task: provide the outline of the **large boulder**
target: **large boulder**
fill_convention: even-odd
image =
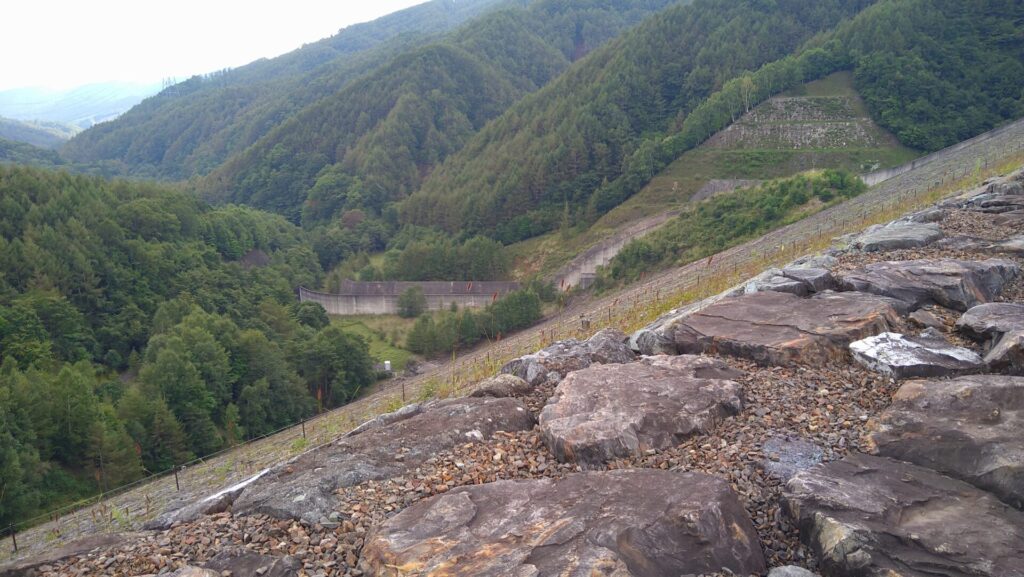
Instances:
[[[865,252],[877,252],[915,248],[926,246],[944,237],[942,229],[938,224],[909,222],[897,222],[889,225],[880,227],[867,231],[856,238],[853,245]]]
[[[1015,330],[1024,330],[1024,304],[1012,303],[986,303],[971,308],[960,317],[956,323],[956,329],[968,337],[980,341],[995,341],[1005,333]]]
[[[636,363],[612,365],[597,365],[569,374],[558,386],[553,396],[540,414],[539,421],[545,440],[555,456],[563,462],[575,462],[587,467],[600,467],[609,459],[640,454],[649,449],[662,449],[676,445],[689,436],[707,432],[723,419],[736,414],[742,409],[741,386],[732,380],[743,374],[719,360],[707,357],[683,356],[679,357],[650,357]]]
[[[805,299],[788,294],[773,292],[763,292],[722,300],[688,316],[672,326],[672,339],[676,346],[676,352],[682,354],[714,353],[751,359],[762,364],[784,365],[796,361],[817,365],[848,357],[846,349],[850,342],[899,327],[899,316],[890,299],[862,293],[835,293],[826,291]]]
[[[532,386],[536,386],[549,380],[559,381],[572,371],[583,369],[593,364],[626,363],[635,360],[636,356],[628,344],[628,336],[615,329],[604,329],[595,334],[588,340],[581,342],[575,339],[560,341],[536,353],[524,356],[509,362],[501,369],[500,373],[511,374],[524,380]]]
[[[233,505],[234,514],[261,513],[284,519],[299,519],[311,523],[321,522],[333,511],[335,503],[334,492],[340,488],[399,475],[417,466],[437,453],[465,443],[490,439],[495,432],[527,430],[533,427],[535,418],[519,400],[504,398],[459,398],[426,403],[417,414],[386,426],[377,427],[308,452],[271,470],[246,488]]]
[[[841,283],[846,290],[859,291],[893,298],[905,303],[908,312],[927,304],[936,304],[959,311],[965,311],[974,306],[995,300],[1001,293],[1005,285],[1019,276],[1020,268],[1011,261],[1000,259],[991,259],[983,261],[969,261],[948,259],[872,263],[861,269],[849,272],[841,276]]]
[[[990,494],[963,482],[915,465],[886,458],[855,454],[842,460],[818,466],[798,474],[788,483],[784,496],[784,507],[799,527],[801,540],[815,552],[825,575],[834,577],[1024,577],[1024,513],[1007,506]]]
[[[1018,508],[1024,508],[1024,378],[992,375],[980,375],[947,380],[912,381],[904,384],[894,396],[892,405],[871,424],[869,439],[871,452],[909,462],[941,472],[991,492],[1004,501]]]
[[[851,343],[850,348],[854,358],[857,362],[873,370],[899,378],[951,376],[982,371],[986,366],[980,355],[972,350],[952,345],[936,332],[921,336],[911,336],[888,332]]]
[[[762,574],[766,568],[758,538],[750,519],[726,481],[705,474],[646,470],[620,470],[574,474],[560,480],[502,481],[458,489],[416,503],[375,528],[367,538],[360,561],[360,569],[370,576],[429,575],[488,577],[575,575],[581,576],[650,577],[705,574],[727,570],[739,575]]]

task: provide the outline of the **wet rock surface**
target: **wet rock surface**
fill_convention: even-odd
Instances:
[[[874,263],[842,275],[841,283],[845,289],[859,291],[893,298],[905,303],[908,312],[929,304],[937,304],[954,310],[963,311],[980,304],[994,301],[1000,294],[1004,286],[1019,276],[1020,268],[1011,261],[1000,259],[991,259],[983,261],[970,261],[950,259],[936,259]]]
[[[583,369],[593,364],[626,363],[636,360],[636,355],[628,345],[629,337],[620,331],[613,329],[604,329],[585,341],[570,339],[556,343],[534,354],[524,356],[510,362],[503,367],[500,372],[517,376],[533,386],[552,380],[557,382],[573,371]]]
[[[552,398],[540,413],[539,424],[549,448],[559,460],[578,463],[589,468],[599,467],[612,458],[639,454],[652,449],[663,449],[677,444],[686,437],[707,432],[722,420],[742,410],[742,387],[733,380],[743,374],[717,359],[693,356],[649,357],[640,362],[626,365],[601,365],[571,373],[558,385]]]
[[[802,539],[817,553],[825,575],[837,577],[944,576],[1024,577],[1024,513],[1009,507],[991,495],[965,483],[915,465],[881,457],[857,454],[801,472],[788,483],[785,498],[786,507],[799,525]]]
[[[868,368],[899,378],[950,376],[978,372],[987,367],[979,354],[969,349],[952,345],[938,333],[924,334],[920,336],[911,336],[888,332],[851,343],[850,348],[855,360]]]
[[[964,481],[990,492],[1012,506],[1024,509],[1024,378],[992,375],[979,375],[947,380],[919,380],[905,383],[894,396],[892,405],[871,425],[870,448],[874,453],[923,466]]]
[[[631,470],[574,474],[558,481],[508,481],[458,489],[413,505],[381,525],[367,539],[359,567],[369,575],[443,574],[452,576],[493,577],[540,575],[607,575],[648,577],[710,573],[727,569],[741,576],[765,571],[765,563],[751,521],[728,484],[714,477],[695,473]]]
[[[862,293],[821,293],[806,299],[783,293],[763,292],[723,300],[692,315],[675,325],[673,337],[678,352],[684,354],[711,353],[750,359],[760,363],[780,365],[795,362],[822,364],[846,358],[846,347],[850,342],[899,327],[900,320],[891,300]]]
[[[434,454],[459,444],[489,439],[496,431],[514,431],[532,428],[534,417],[520,401],[509,399],[477,398],[463,398],[432,402],[415,415],[387,426],[372,429],[309,452],[272,470],[248,487],[234,504],[234,512],[243,514],[262,513],[285,519],[299,519],[313,523],[318,522],[331,512],[335,503],[333,492],[339,488],[396,475],[424,461]]]
[[[853,243],[854,246],[866,252],[876,252],[914,248],[925,246],[943,238],[944,234],[939,225],[913,222],[900,222],[876,228],[857,237]]]

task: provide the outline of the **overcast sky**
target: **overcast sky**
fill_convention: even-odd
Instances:
[[[9,0],[0,11],[4,24],[0,39],[0,90],[28,86],[67,88],[94,82],[116,81],[157,82],[170,76],[182,80],[192,75],[242,65],[262,57],[272,57],[333,34],[347,25],[368,21],[426,0],[279,0],[274,2],[225,0]]]

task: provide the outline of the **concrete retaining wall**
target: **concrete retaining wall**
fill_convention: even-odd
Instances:
[[[439,310],[448,309],[453,301],[461,308],[466,307],[476,308],[485,306],[519,288],[519,283],[511,282],[469,282],[465,281],[445,282],[361,282],[345,281],[339,294],[324,293],[300,287],[298,293],[300,302],[318,302],[330,315],[363,315],[398,314],[398,298],[409,286],[420,286],[424,291],[428,310]]]

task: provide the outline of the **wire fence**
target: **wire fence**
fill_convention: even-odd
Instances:
[[[412,400],[457,395],[481,379],[495,374],[503,363],[567,337],[583,337],[599,328],[614,327],[629,331],[640,328],[673,308],[708,297],[761,272],[765,267],[784,262],[829,245],[833,237],[853,232],[921,207],[989,175],[1007,162],[1024,162],[1024,120],[999,129],[997,134],[949,151],[930,162],[897,175],[857,197],[701,261],[643,278],[639,285],[604,297],[580,299],[537,327],[485,345],[453,359],[431,373],[412,379],[401,379],[357,401],[215,453],[7,527],[0,534],[9,547],[0,554],[23,556],[62,541],[92,533],[136,528],[177,499],[195,498],[199,493],[243,479],[300,451],[329,442],[377,413],[396,409]]]

